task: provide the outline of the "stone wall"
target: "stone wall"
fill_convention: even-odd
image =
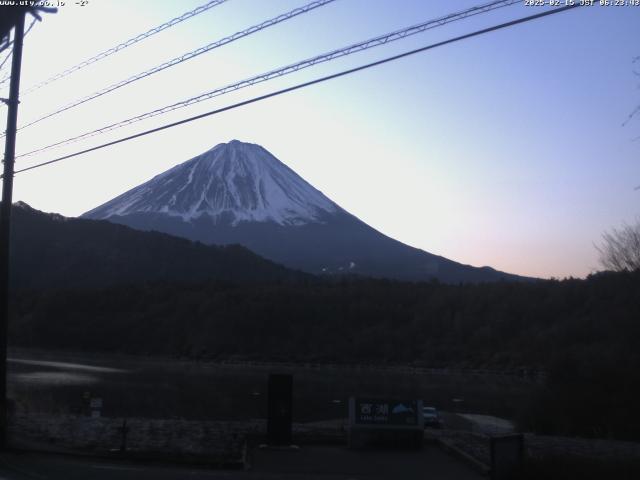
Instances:
[[[128,455],[150,455],[164,458],[168,455],[175,459],[182,457],[201,457],[215,463],[231,464],[242,462],[244,448],[247,437],[264,435],[267,423],[263,421],[231,422],[215,421],[191,421],[179,419],[161,419],[127,418],[126,450]],[[9,438],[10,445],[28,449],[100,454],[107,454],[119,451],[123,440],[122,428],[123,424],[122,419],[106,418],[92,418],[83,416],[31,414],[13,416],[10,421]]]
[[[528,456],[537,457],[557,456],[564,457],[569,456],[618,461],[640,460],[640,443],[601,439],[590,439],[536,435],[528,433],[525,437],[525,448]],[[490,437],[480,433],[462,430],[449,430],[445,429],[440,431],[431,431],[426,434],[439,440],[447,445],[454,447],[466,453],[487,466],[490,465]]]
[[[178,419],[127,418],[126,455],[170,460],[195,459],[211,463],[230,465],[243,463],[247,443],[264,443],[266,435],[266,420],[236,421],[198,421]],[[10,417],[9,440],[11,446],[31,450],[39,450],[71,453],[104,454],[124,454],[119,452],[123,440],[122,431],[122,419],[101,417],[97,418],[73,415],[20,414]],[[345,431],[341,423],[293,424],[293,438],[295,443],[303,444],[318,443],[346,444]]]

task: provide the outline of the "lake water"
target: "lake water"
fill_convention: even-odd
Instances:
[[[443,410],[473,412],[512,418],[524,400],[530,396],[536,384],[512,376],[420,373],[399,369],[254,365],[228,365],[190,361],[177,361],[119,356],[75,354],[21,350],[11,352],[8,367],[9,396],[14,400],[15,408],[22,412],[83,414],[88,412],[91,398],[102,398],[101,415],[113,417],[136,417],[235,420],[265,418],[267,405],[267,382],[269,373],[292,373],[294,380],[294,422],[314,421],[346,417],[348,397],[353,396],[423,399],[426,405],[432,405]]]

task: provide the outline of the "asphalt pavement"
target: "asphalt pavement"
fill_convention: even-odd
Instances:
[[[7,452],[0,454],[0,480],[162,480],[187,479],[200,480],[235,479],[292,480],[297,479],[320,480],[368,480],[387,479],[473,480],[486,478],[433,445],[426,445],[421,451],[386,451],[376,450],[354,451],[341,446],[305,446],[298,449],[252,449],[248,454],[249,470],[229,470],[173,464],[130,462],[126,461],[54,454],[22,452]]]

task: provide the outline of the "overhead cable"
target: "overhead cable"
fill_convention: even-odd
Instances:
[[[5,64],[12,55],[14,49],[10,49],[5,57],[0,64],[0,69],[1,71]],[[23,38],[27,36],[27,35],[33,27],[37,20],[38,22],[40,18],[34,17],[31,23],[25,32]],[[9,46],[13,44],[13,40],[7,42],[7,47],[2,48],[1,52],[2,51]],[[10,78],[10,74],[6,78]]]
[[[89,95],[76,100],[60,108],[26,124],[21,126],[18,130],[26,128],[63,112],[109,93],[136,81],[150,76],[166,69],[184,62],[205,53],[257,32],[318,8],[335,1],[336,0],[316,0],[308,4],[277,16],[261,23],[240,31],[192,51],[184,54],[152,68],[110,85]]]
[[[129,39],[115,46],[101,52],[88,59],[85,60],[27,89],[22,95],[32,92],[69,75],[122,50],[130,46],[178,24],[186,20],[211,9],[227,1],[228,0],[212,0],[196,8],[170,20],[147,31]],[[7,80],[3,79],[0,84]]]
[[[559,13],[583,6],[582,4],[573,4],[544,11],[540,13],[507,22],[446,40],[370,63],[312,80],[243,101],[158,127],[134,134],[93,147],[17,170],[15,173],[25,172],[81,155],[161,131],[247,105],[330,80],[394,61],[442,46],[505,28],[513,26]]]
[[[20,155],[16,158],[30,156],[48,149],[72,143],[101,134],[105,133],[166,113],[244,88],[298,71],[312,66],[395,41],[468,17],[518,3],[521,0],[502,0],[492,2],[454,13],[382,35],[313,57],[222,87],[201,94],[173,104],[160,108],[75,136],[57,142]]]

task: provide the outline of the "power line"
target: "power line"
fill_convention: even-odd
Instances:
[[[12,45],[13,41],[11,40],[10,39],[8,34],[6,38],[7,39],[6,43],[5,43],[1,46],[0,47],[0,53],[1,53],[10,46]],[[5,58],[0,65],[0,70],[3,67],[7,60],[12,54],[12,49],[10,49],[7,54]]]
[[[7,38],[7,42],[0,49],[0,53],[2,52],[13,44],[13,41],[8,39],[8,36]],[[7,74],[1,79],[0,80],[0,86],[7,82],[10,78],[11,74]],[[7,56],[3,62],[3,64],[5,63],[8,58],[12,55],[12,49],[8,51]]]
[[[11,56],[12,54],[12,50],[10,50],[0,64],[0,69],[1,71],[7,61]]]
[[[98,91],[74,101],[56,110],[26,124],[21,126],[19,130],[26,128],[82,104],[116,90],[129,84],[201,55],[214,49],[233,42],[237,40],[300,15],[306,13],[335,1],[336,0],[316,0],[308,4],[279,15],[275,17],[241,31],[235,33],[195,50],[174,58],[160,65],[110,85]]]
[[[0,46],[0,53],[2,52],[13,44],[13,40],[10,39],[8,33],[6,37],[6,42]]]
[[[20,92],[23,95],[30,93],[60,79],[122,50],[145,39],[195,16],[211,9],[227,1],[228,0],[213,0],[196,8],[170,20],[147,31],[129,39],[113,47],[99,53],[90,58],[83,61],[29,88],[24,92]],[[4,83],[7,79],[0,80],[0,84]]]
[[[401,39],[465,18],[521,2],[518,0],[500,0],[481,5],[459,12],[454,13],[363,41],[335,50],[240,81],[161,108],[120,121],[37,149],[18,156],[18,158],[30,156],[48,149],[75,142],[124,127],[134,123],[182,108],[247,87],[282,76],[319,64]]]
[[[34,17],[31,23],[25,32],[23,39],[28,34],[33,27],[37,21],[40,21],[40,19],[36,17]]]
[[[476,31],[396,55],[363,65],[309,81],[256,97],[181,120],[125,137],[93,147],[21,169],[15,171],[15,174],[28,171],[65,160],[74,157],[121,143],[210,116],[234,109],[273,97],[297,90],[374,67],[394,61],[452,43],[513,26],[580,7],[579,3],[549,10]]]
[[[6,56],[0,64],[0,70],[3,68],[5,64],[12,55],[13,51],[14,50],[10,49]],[[23,39],[25,38],[34,25],[38,19],[37,17],[34,17],[31,23],[24,33]],[[7,48],[8,46],[13,44],[13,40],[9,42],[7,42]],[[3,47],[3,48],[0,52],[6,48],[6,47]],[[10,74],[9,76],[6,78],[10,78]]]
[[[13,44],[13,40],[8,40],[6,44],[1,48],[0,49],[0,53],[2,52]],[[0,78],[0,86],[4,85],[10,78],[10,74],[5,75],[1,80]],[[10,50],[8,54],[8,55],[12,55],[12,50]]]

